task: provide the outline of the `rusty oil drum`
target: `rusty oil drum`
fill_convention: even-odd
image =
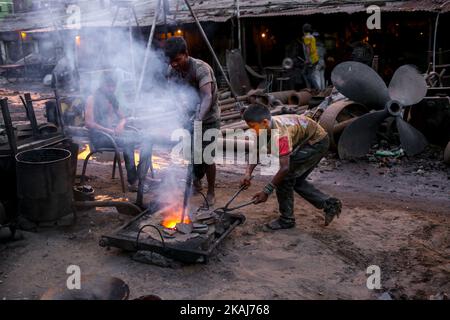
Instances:
[[[16,155],[17,192],[18,202],[18,213],[33,222],[53,222],[69,214],[73,213],[73,192],[72,187],[73,177],[71,159],[71,152],[65,149],[51,148],[46,149],[38,149],[21,152]]]

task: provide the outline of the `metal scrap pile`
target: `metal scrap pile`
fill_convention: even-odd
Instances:
[[[266,93],[262,90],[250,90],[247,95],[238,97],[235,99],[230,97],[230,92],[225,92],[220,95],[219,103],[221,111],[221,126],[223,135],[227,129],[248,129],[248,127],[242,119],[242,107],[254,103],[260,103],[269,107],[271,111],[272,115],[291,114],[304,114],[312,106],[329,94],[330,90],[322,92],[315,92],[309,89],[304,89],[300,91],[286,91]]]

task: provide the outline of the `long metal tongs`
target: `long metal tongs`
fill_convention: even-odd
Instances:
[[[229,208],[229,206],[238,196],[243,190],[247,189],[247,187],[245,186],[241,186],[240,188],[232,197],[223,208],[216,209],[225,212],[229,212],[245,207],[250,205],[255,204],[255,200],[252,200],[248,202],[242,204],[232,208]],[[253,177],[250,178],[250,179],[251,180]]]

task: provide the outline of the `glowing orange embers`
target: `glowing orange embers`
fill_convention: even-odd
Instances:
[[[164,227],[168,229],[175,229],[175,228],[178,223],[182,223],[181,218],[182,220],[182,208],[180,207],[176,207],[164,214],[164,218],[161,224]],[[186,224],[188,224],[191,222],[189,218],[186,213],[185,218],[183,222]]]
[[[87,156],[91,151],[89,146],[90,145],[86,144],[81,152],[79,152],[78,156],[78,160],[85,160]]]

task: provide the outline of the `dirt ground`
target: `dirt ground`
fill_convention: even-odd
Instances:
[[[344,206],[341,218],[324,228],[322,213],[296,195],[297,228],[274,232],[264,231],[263,224],[278,215],[276,197],[272,196],[266,204],[242,209],[247,218],[246,223],[234,230],[206,265],[187,265],[174,268],[165,268],[133,261],[130,254],[114,248],[108,250],[99,246],[99,238],[126,223],[131,217],[119,214],[115,209],[100,209],[81,212],[75,225],[41,229],[36,233],[24,232],[25,240],[0,245],[0,299],[38,299],[48,288],[64,282],[67,277],[66,268],[73,264],[80,266],[83,274],[98,274],[120,277],[130,286],[130,299],[154,293],[164,299],[376,299],[386,291],[395,299],[426,299],[441,292],[450,293],[450,218],[450,171],[437,160],[418,159],[381,167],[379,162],[342,162],[329,157],[309,177],[318,187],[343,200]],[[122,197],[118,180],[111,180],[111,162],[91,162],[88,169],[89,183],[95,188],[98,199]],[[245,166],[221,165],[218,172],[217,185],[217,205],[223,205],[235,191]],[[378,265],[381,269],[382,290],[368,290],[366,270],[370,265]],[[262,189],[269,178],[257,175],[251,188],[239,198],[243,202]],[[167,155],[156,152],[156,177],[165,179]],[[135,194],[126,194],[129,199],[134,200]],[[154,196],[150,193],[147,200]]]

